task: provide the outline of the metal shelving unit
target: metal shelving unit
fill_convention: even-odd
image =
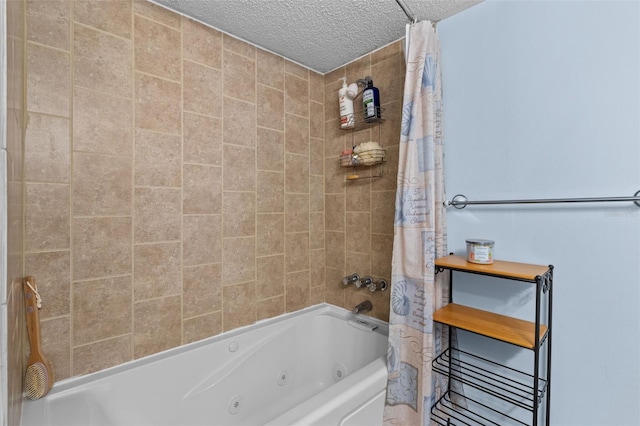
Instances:
[[[552,295],[553,266],[545,266],[503,261],[498,260],[488,266],[467,262],[464,257],[451,255],[436,260],[436,273],[449,270],[451,282],[449,298],[450,303],[434,313],[433,320],[449,327],[464,330],[533,351],[534,355],[533,367],[530,372],[512,368],[478,355],[452,347],[451,336],[449,331],[449,347],[432,361],[432,370],[449,378],[447,389],[431,408],[431,418],[435,423],[446,426],[453,425],[540,425],[540,410],[544,406],[544,425],[549,425],[550,413]],[[506,316],[453,303],[453,275],[454,271],[519,281],[535,284],[536,294],[535,318],[533,322]],[[454,381],[475,392],[474,397],[459,394],[452,385]],[[546,314],[543,314],[543,298],[546,302]],[[546,368],[541,368],[543,359],[546,363]],[[478,399],[475,394],[483,397]]]

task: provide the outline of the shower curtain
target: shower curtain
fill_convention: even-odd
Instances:
[[[440,353],[448,343],[445,329],[432,321],[432,313],[444,304],[448,295],[448,285],[446,274],[435,275],[434,260],[446,254],[446,221],[444,207],[444,186],[442,124],[442,96],[439,43],[431,22],[424,21],[408,25],[405,50],[406,66],[399,159],[393,251],[388,367],[389,371],[384,416],[384,425],[430,425],[430,408],[447,384],[445,380],[431,373],[431,362],[435,354]]]

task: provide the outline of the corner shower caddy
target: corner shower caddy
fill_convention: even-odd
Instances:
[[[341,155],[339,159],[341,167],[353,168],[353,174],[346,177],[347,181],[363,179],[369,179],[383,176],[383,170],[382,165],[385,161],[386,151],[383,148],[364,152],[367,156],[365,161],[358,161],[356,154]],[[350,128],[340,128],[342,130],[351,132],[351,145],[355,148],[355,132],[377,126],[378,132],[378,141],[381,145],[381,124],[385,121],[382,117],[384,109],[377,106],[378,114],[378,118],[372,119],[365,121],[364,118],[359,118],[355,113],[349,115],[348,122],[354,126]],[[357,169],[362,167],[369,167],[370,172],[368,176],[360,176]],[[362,94],[361,90],[354,100]],[[377,166],[376,172],[374,175],[374,167]]]
[[[432,370],[448,377],[448,388],[431,408],[431,420],[440,425],[539,425],[540,408],[544,406],[544,425],[549,425],[550,410],[552,290],[553,266],[545,266],[496,260],[492,265],[468,263],[466,257],[452,255],[436,259],[436,274],[448,270],[450,275],[449,303],[434,313],[433,320],[449,327],[449,347],[432,361]],[[453,303],[453,271],[487,276],[535,284],[535,321],[531,322]],[[535,352],[532,372],[521,371],[465,351],[452,347],[451,328],[465,330]],[[483,397],[474,399],[458,393],[452,386],[452,381],[459,382]],[[463,398],[466,404],[455,404],[456,397]],[[543,352],[545,356],[546,368],[541,368]],[[531,415],[531,424],[523,419]],[[546,311],[544,307],[542,299],[546,299]]]

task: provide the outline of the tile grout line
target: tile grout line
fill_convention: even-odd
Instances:
[[[181,345],[185,345],[184,318],[184,267],[185,269],[184,260],[184,194],[185,176],[184,172],[185,164],[185,141],[184,118],[184,63],[185,59],[184,50],[184,18],[179,14],[180,58],[180,79],[181,94],[180,103],[180,127],[181,133],[180,137],[181,143],[181,191],[181,209],[180,211],[181,217],[179,255],[180,263],[179,261],[180,315],[180,339]]]
[[[75,286],[75,236],[73,200],[74,181],[73,176],[74,166],[74,147],[75,139],[73,129],[74,117],[75,109],[73,100],[75,68],[75,45],[74,41],[75,27],[75,21],[73,18],[75,2],[70,2],[69,6],[70,10],[69,28],[70,32],[69,49],[70,71],[69,82],[70,90],[69,95],[70,101],[69,124],[69,227],[69,316],[69,365],[69,376],[73,378],[76,367],[76,360],[74,356],[74,339],[75,329],[73,320],[75,316],[74,302],[75,302],[74,292]]]
[[[135,47],[135,11],[134,0],[132,0],[130,13],[131,15],[130,25],[131,61],[130,80],[131,78],[131,121],[130,125],[131,133],[131,154],[132,158],[131,165],[131,231],[130,236],[131,248],[131,284],[130,288],[131,294],[130,314],[131,316],[129,337],[130,335],[129,356],[130,360],[135,360],[135,226],[135,194],[136,184],[135,180],[136,160],[136,115],[137,111],[136,104],[137,88],[135,83],[136,69],[135,62],[136,58]]]

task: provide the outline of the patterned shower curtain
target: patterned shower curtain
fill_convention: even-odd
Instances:
[[[430,408],[447,382],[431,373],[431,362],[435,354],[440,353],[448,341],[441,326],[431,320],[433,312],[444,304],[448,295],[447,273],[435,275],[434,259],[446,254],[446,219],[443,205],[444,197],[443,145],[442,134],[442,95],[439,42],[432,24],[428,20],[408,25],[405,56],[406,66],[400,146],[393,252],[388,368],[389,372],[384,417],[384,425],[429,425]]]

